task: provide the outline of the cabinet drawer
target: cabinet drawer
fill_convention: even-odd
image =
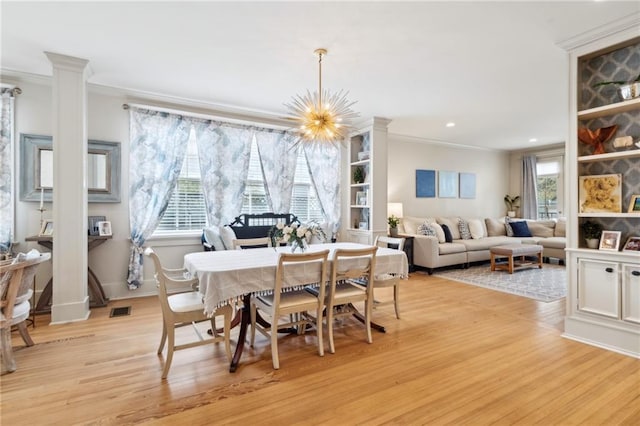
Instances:
[[[611,318],[617,319],[621,319],[620,306],[620,285],[619,276],[620,264],[616,262],[609,262],[583,259],[579,259],[578,264],[578,310]]]

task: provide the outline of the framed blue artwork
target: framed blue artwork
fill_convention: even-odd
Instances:
[[[420,197],[435,198],[436,194],[436,170],[416,170],[416,197]]]
[[[458,173],[450,171],[438,171],[438,198],[458,198]]]
[[[464,173],[460,172],[459,175],[459,197],[467,199],[475,199],[476,195],[476,177],[475,173]]]

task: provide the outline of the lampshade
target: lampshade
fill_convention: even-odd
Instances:
[[[388,210],[388,216],[395,216],[399,218],[403,218],[403,204],[401,203],[388,203],[388,207],[387,212]]]
[[[322,88],[322,57],[327,54],[327,49],[319,49],[315,51],[319,59],[319,76],[318,91],[313,93],[308,91],[305,95],[295,95],[291,102],[285,105],[290,111],[290,119],[298,123],[297,131],[301,141],[313,143],[324,142],[334,143],[343,141],[349,133],[352,119],[359,115],[350,109],[354,103],[347,100],[347,92],[340,91],[332,94],[327,90]]]

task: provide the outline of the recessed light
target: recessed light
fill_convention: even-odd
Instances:
[[[532,138],[528,140],[532,143],[537,142],[537,138]]]
[[[453,122],[448,122],[447,124],[446,122],[446,127],[455,127],[456,124]]]

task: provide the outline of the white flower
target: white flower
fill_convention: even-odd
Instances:
[[[308,240],[312,237],[313,233],[311,231],[307,231],[305,235],[305,238]]]
[[[283,233],[286,234],[290,234],[292,231],[293,230],[292,227],[288,226],[285,226],[283,229]]]
[[[283,235],[282,240],[282,241],[286,243],[287,242],[288,242],[290,238],[290,234],[287,233]]]
[[[302,227],[298,229],[296,235],[300,238],[304,237],[307,231],[306,227]]]
[[[284,227],[285,226],[282,222],[278,222],[276,225],[276,228],[282,230]]]

